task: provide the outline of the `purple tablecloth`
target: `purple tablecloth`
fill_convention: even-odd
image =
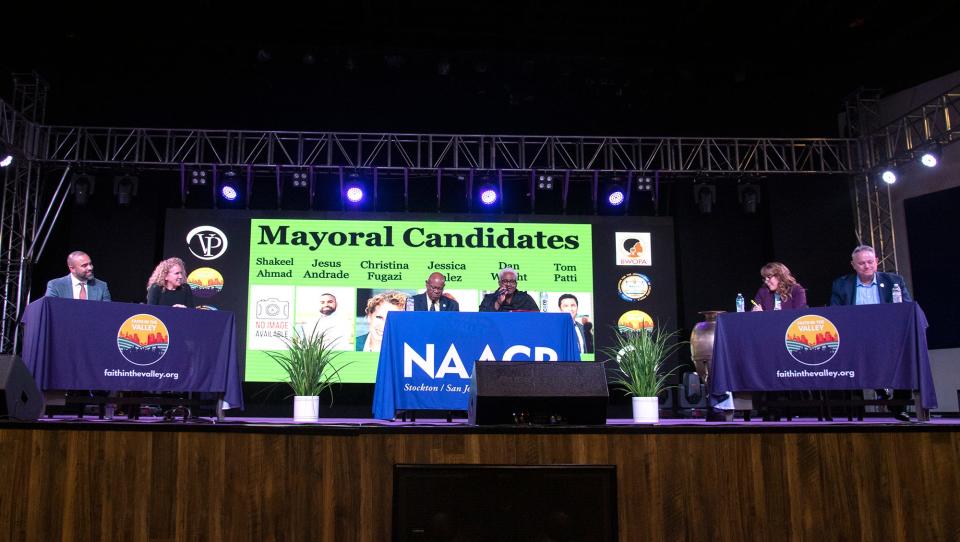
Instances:
[[[937,402],[930,367],[926,337],[927,320],[917,303],[901,303],[858,306],[843,306],[793,310],[722,314],[718,316],[709,386],[710,392],[716,394],[733,391],[896,389],[919,389],[923,408],[936,408]]]
[[[23,358],[41,390],[73,389],[162,392],[221,392],[231,408],[243,408],[242,385],[236,356],[235,315],[226,311],[209,311],[113,302],[97,302],[45,297],[30,304],[26,309]]]

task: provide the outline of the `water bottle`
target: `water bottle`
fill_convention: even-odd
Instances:
[[[407,296],[405,306],[405,311],[414,311],[414,301],[411,296]]]
[[[736,311],[739,312],[744,312],[745,310],[745,301],[743,296],[742,293],[738,293],[736,299]]]
[[[780,294],[776,293],[778,294],[774,294],[774,305],[773,310],[778,311],[782,309],[781,300]]]
[[[902,291],[898,283],[894,283],[892,290],[892,303],[902,303],[903,299],[902,298]]]

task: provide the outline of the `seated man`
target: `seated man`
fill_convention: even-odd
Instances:
[[[106,282],[94,278],[94,267],[90,258],[87,254],[81,251],[74,251],[67,256],[67,263],[70,273],[64,277],[53,279],[48,282],[45,296],[98,301],[111,301],[110,293]]]
[[[862,305],[886,303],[892,303],[894,286],[899,287],[903,301],[912,301],[903,278],[896,274],[877,271],[877,261],[874,249],[866,244],[853,249],[851,265],[856,272],[836,279],[832,284],[831,305]],[[887,408],[892,412],[895,418],[901,421],[910,421],[903,405],[892,405]],[[902,400],[910,399],[910,390],[896,390],[893,395],[894,399]],[[890,399],[890,394],[885,389],[876,390],[878,398],[885,400]]]
[[[414,311],[450,311],[459,312],[459,306],[457,301],[444,295],[445,277],[442,273],[435,272],[430,275],[425,283],[426,289],[424,293],[419,294],[412,296],[413,304]]]
[[[532,297],[525,292],[517,290],[517,271],[507,266],[499,271],[499,289],[495,292],[485,295],[479,307],[479,312],[501,312],[524,311],[539,311],[539,307]]]

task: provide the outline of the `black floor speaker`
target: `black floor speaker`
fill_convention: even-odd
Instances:
[[[606,423],[608,392],[604,363],[595,362],[476,362],[472,378],[468,414],[470,423],[478,425],[511,425],[546,424],[601,425]]]
[[[32,376],[19,356],[3,355],[0,359],[0,420],[36,421],[42,412],[43,408],[43,397]]]

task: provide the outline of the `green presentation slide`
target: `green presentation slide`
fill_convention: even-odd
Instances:
[[[461,312],[476,312],[483,296],[498,289],[497,271],[508,266],[518,271],[518,290],[529,292],[543,312],[560,312],[559,299],[562,294],[573,294],[578,302],[571,308],[569,301],[563,309],[582,323],[595,321],[593,302],[593,254],[590,224],[516,223],[253,219],[250,232],[249,290],[246,350],[246,381],[268,382],[283,380],[281,370],[265,352],[285,349],[280,338],[317,329],[325,331],[340,354],[335,365],[347,365],[340,375],[344,383],[374,383],[385,314],[391,310],[404,310],[406,297],[424,292],[426,278],[435,271],[446,275],[445,296],[458,302]],[[592,361],[593,353],[588,350],[581,358]]]

